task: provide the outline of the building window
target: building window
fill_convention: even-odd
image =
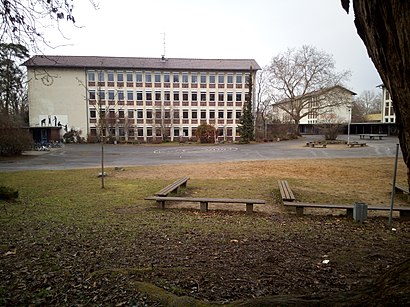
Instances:
[[[219,92],[218,95],[218,101],[224,101],[224,92]]]
[[[173,133],[174,137],[179,137],[180,130],[178,129],[180,128],[174,128],[174,132]]]
[[[236,77],[236,84],[242,84],[242,74],[238,74],[237,72]]]
[[[188,101],[188,92],[183,92],[183,101]]]
[[[214,110],[210,110],[209,113],[209,118],[211,119],[215,119],[215,111]]]
[[[133,81],[133,73],[131,72],[127,72],[126,74],[127,82],[132,83]]]
[[[143,92],[141,91],[137,91],[137,96],[136,97],[137,101],[142,101],[143,99]]]
[[[142,72],[136,72],[136,82],[138,83],[142,83],[143,79],[142,74]]]
[[[206,73],[204,72],[203,71],[200,75],[200,80],[201,84],[206,84],[206,78],[207,80],[206,76]]]
[[[128,110],[128,118],[132,119],[133,117],[134,119],[134,110]]]
[[[390,100],[390,95],[388,91],[386,89],[385,95],[386,99],[385,97],[386,100]]]
[[[114,82],[114,72],[112,71],[108,71],[107,76],[108,83],[109,82]]]
[[[151,72],[147,71],[146,73],[145,71],[145,82],[147,83],[151,83],[152,81],[152,79]]]
[[[155,83],[161,83],[161,73],[159,72],[155,72],[155,78],[154,76],[155,80]]]
[[[137,119],[142,119],[143,117],[143,110],[142,109],[138,109],[137,112]],[[147,118],[148,116],[148,109],[147,111]]]
[[[179,73],[178,72],[174,72],[173,75],[173,82],[175,83],[179,83]]]
[[[88,91],[89,95],[89,99],[91,100],[95,100],[96,99],[96,95],[95,90],[90,90]]]
[[[191,113],[191,118],[193,119],[197,119],[197,110],[192,110]]]
[[[169,109],[166,109],[164,112],[164,119],[170,119],[171,118],[171,114]]]
[[[155,112],[155,118],[157,119],[161,119],[162,115],[162,113],[160,109],[156,109]]]
[[[164,94],[164,100],[166,101],[170,101],[170,92],[169,91],[165,91]]]
[[[134,128],[129,128],[128,131],[128,136],[130,137],[134,137],[134,132],[135,134]]]
[[[224,118],[224,111],[223,110],[219,110],[218,113],[218,118]]]
[[[161,101],[161,92],[159,91],[155,91],[155,100],[157,101]]]
[[[180,111],[178,110],[174,110],[174,119],[179,119],[180,117]]]
[[[151,137],[152,135],[152,128],[147,128],[147,132],[146,130],[147,134],[147,137]]]
[[[201,110],[201,114],[200,112],[201,116],[201,119],[206,119],[207,112],[205,111],[207,110]]]
[[[137,136],[139,137],[143,137],[144,135],[144,129],[142,128],[138,128],[137,131]]]
[[[98,99],[101,100],[105,100],[105,91],[103,90],[99,90],[98,93]]]
[[[204,102],[206,101],[206,92],[201,92],[201,101]]]
[[[209,78],[209,83],[211,84],[215,84],[215,73],[210,73]]]
[[[183,127],[183,135],[184,137],[188,137],[189,135],[189,129],[187,127]]]
[[[209,95],[209,100],[213,102],[214,100],[215,102],[215,93],[213,92],[212,91]]]
[[[95,109],[91,109],[90,112],[90,118],[96,118],[96,110]]]
[[[227,95],[227,101],[232,102],[233,100],[233,93],[232,92],[228,92]]]
[[[98,71],[98,80],[99,82],[103,82],[105,81],[104,72],[105,71]]]
[[[188,83],[188,73],[187,72],[183,72],[182,75],[182,83]]]
[[[227,119],[232,119],[233,112],[231,111],[227,111]]]
[[[108,90],[108,100],[109,100],[113,101],[115,98],[115,94],[114,90]]]
[[[127,100],[129,101],[133,101],[134,100],[133,91],[127,91]]]
[[[88,75],[88,81],[91,82],[95,82],[95,72],[93,71],[89,71],[87,75]]]
[[[228,74],[227,77],[227,82],[228,84],[232,84],[233,82],[233,74]]]
[[[218,73],[218,83],[220,84],[224,84],[225,82],[225,78],[224,74],[220,73],[219,75]]]
[[[118,118],[123,119],[125,117],[125,113],[124,110],[119,110],[118,113]]]
[[[117,72],[117,82],[123,82],[124,80],[123,72]]]
[[[173,96],[174,96],[173,100],[175,101],[179,101],[180,97],[179,99],[179,91],[174,91]]]
[[[192,92],[191,95],[192,101],[197,101],[197,92]]]
[[[241,111],[236,111],[236,119],[240,119],[241,117]]]
[[[124,91],[123,90],[119,90],[118,93],[118,100],[120,101],[124,101]]]
[[[191,83],[193,84],[197,84],[197,77],[198,79],[197,73],[191,73]]]
[[[152,114],[153,116],[152,111],[153,110],[149,109],[147,110],[146,111],[146,118],[148,119],[152,119]]]
[[[164,75],[164,83],[169,83],[170,81],[170,73],[169,72],[165,72]]]
[[[188,110],[183,110],[183,119],[188,119],[189,118],[188,113],[189,115]]]
[[[152,99],[152,92],[150,91],[146,91],[146,99],[147,101],[151,101]]]
[[[236,95],[236,101],[242,101],[242,93],[241,92],[237,92]]]

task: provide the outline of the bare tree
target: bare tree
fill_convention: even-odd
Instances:
[[[257,140],[263,139],[267,139],[267,127],[269,115],[271,110],[272,98],[272,91],[270,88],[269,77],[269,67],[264,67],[263,69],[257,72],[256,79],[256,97],[255,120],[255,136]]]
[[[408,184],[410,187],[410,73],[410,59],[409,55],[410,45],[410,1],[398,0],[353,0],[353,6],[355,17],[355,24],[359,35],[363,41],[367,49],[368,53],[380,75],[384,85],[386,86],[392,97],[393,105],[396,116],[396,122],[399,132],[399,139],[404,161],[406,163],[408,171]],[[346,11],[349,11],[350,0],[342,0],[342,4]]]
[[[74,24],[75,20],[73,13],[75,1],[59,0],[0,0],[0,41],[5,42],[23,45],[31,50],[38,51],[38,43],[49,45],[43,32],[46,28],[53,27],[59,29],[59,23],[65,20]],[[93,0],[88,1],[96,8],[97,6]]]
[[[329,107],[339,106],[345,104],[346,100],[339,95],[342,91],[333,91],[338,87],[342,86],[351,73],[346,71],[340,72],[336,72],[333,56],[322,51],[317,50],[315,47],[305,45],[298,49],[289,49],[285,52],[274,57],[269,68],[270,76],[270,85],[273,90],[273,95],[274,101],[280,109],[288,114],[295,124],[295,133],[299,133],[298,127],[301,119],[313,112],[319,113]],[[308,106],[313,103],[314,109]]]
[[[358,105],[362,107],[364,114],[365,115],[377,113],[381,113],[381,102],[382,98],[380,93],[376,95],[374,91],[366,90],[365,90],[357,97],[356,102]]]

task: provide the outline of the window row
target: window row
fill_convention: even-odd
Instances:
[[[219,93],[211,92],[182,92],[176,91],[172,92],[168,91],[163,92],[161,91],[138,91],[110,90],[106,91],[102,90],[97,91],[95,90],[89,90],[88,94],[89,100],[96,100],[100,101],[108,99],[109,100],[125,101],[125,96],[127,101],[144,101],[142,100],[151,101],[153,100],[158,101],[171,101],[171,96],[174,101],[178,101],[182,98],[183,101],[216,101],[216,97],[220,101],[242,101],[244,95],[246,101],[248,93],[243,94],[242,92],[217,92]]]
[[[154,118],[159,119],[177,119],[181,118],[186,119],[216,119],[214,118],[223,119],[240,119],[242,112],[238,110],[189,110],[185,109],[181,110],[171,110],[149,109],[145,110],[140,109],[136,110],[118,110],[117,112],[114,110],[101,110],[100,117],[116,118],[120,119],[124,119],[126,114],[128,119],[135,119],[133,118],[142,119],[150,119]],[[90,109],[90,119],[97,119],[97,109]]]
[[[246,83],[249,75],[249,73],[226,73],[222,72],[218,73],[210,72],[212,73],[202,72],[152,72],[148,71],[142,72],[143,71],[134,72],[112,71],[87,71],[87,78],[89,82],[105,82],[106,80],[109,82],[122,82],[133,83],[134,81],[137,83],[153,83],[151,82],[160,83],[180,83],[178,82],[197,84],[197,83],[206,84],[216,84],[214,83],[223,84],[234,84],[232,83],[241,84]]]

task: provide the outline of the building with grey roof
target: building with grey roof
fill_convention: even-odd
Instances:
[[[202,123],[212,124],[218,131],[218,140],[223,141],[236,141],[240,138],[237,127],[248,92],[247,80],[250,73],[254,76],[260,68],[256,61],[251,59],[197,59],[175,58],[106,57],[80,56],[44,56],[38,55],[31,58],[24,63],[28,70],[29,88],[29,120],[36,139],[46,141],[60,139],[65,132],[73,130],[89,141],[98,140],[101,134],[119,142],[157,142],[165,140],[184,141],[195,138],[196,128]]]

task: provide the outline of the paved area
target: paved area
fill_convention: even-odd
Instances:
[[[360,140],[358,136],[350,136],[350,141],[366,142],[368,146],[351,148],[341,145],[330,145],[326,148],[310,148],[305,146],[307,142],[320,138],[320,136],[306,136],[297,140],[268,143],[243,145],[236,144],[216,145],[158,145],[104,145],[104,163],[106,167],[148,165],[219,162],[283,159],[342,158],[383,157],[394,157],[398,141],[397,137],[388,137],[381,140]],[[23,157],[13,158],[5,158],[0,160],[0,172],[5,172],[25,170],[52,170],[101,167],[101,144],[66,144],[63,148],[52,149],[47,152],[26,152]],[[346,136],[340,136],[339,139],[346,139]]]

